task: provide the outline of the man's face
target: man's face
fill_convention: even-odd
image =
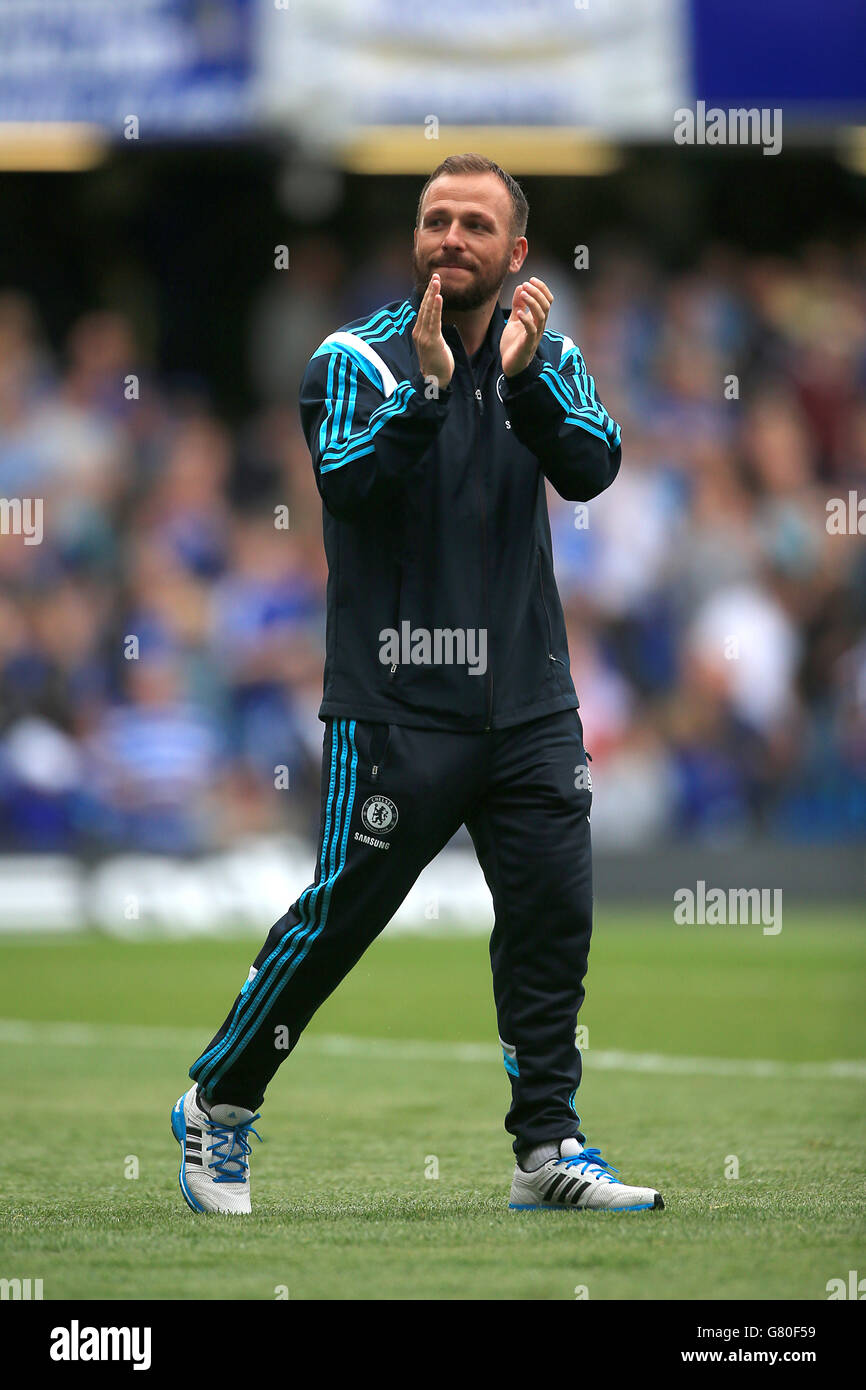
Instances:
[[[499,177],[490,171],[479,174],[442,175],[431,184],[424,198],[419,225],[415,231],[413,265],[416,288],[423,293],[434,270],[440,274],[444,308],[457,311],[474,310],[497,295],[507,274],[518,269],[525,258],[527,244],[524,238],[515,238],[511,233],[512,201],[507,188]]]

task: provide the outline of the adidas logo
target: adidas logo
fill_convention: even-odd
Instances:
[[[185,1160],[188,1165],[202,1167],[202,1130],[196,1126],[188,1125],[186,1130],[185,1149]]]
[[[573,1178],[566,1174],[557,1174],[545,1190],[544,1195],[546,1201],[569,1202],[576,1205],[584,1191],[591,1185],[590,1181]]]

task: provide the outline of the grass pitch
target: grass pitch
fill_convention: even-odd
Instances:
[[[179,1150],[169,1132],[169,1108],[187,1084],[186,1071],[225,1013],[259,944],[251,939],[132,943],[91,936],[0,942],[0,1092],[10,1125],[3,1159],[0,1275],[43,1280],[45,1298],[264,1299],[575,1299],[827,1299],[827,1280],[866,1270],[864,1147],[866,1080],[866,934],[849,914],[786,920],[780,935],[763,937],[759,927],[676,927],[649,917],[599,911],[581,1022],[590,1030],[578,1106],[588,1138],[628,1181],[658,1185],[667,1200],[663,1213],[512,1213],[506,1209],[513,1156],[502,1123],[509,1091],[498,1050],[485,937],[383,936],[321,1011],[272,1084],[253,1145],[253,1216],[240,1222],[192,1215],[176,1184]]]

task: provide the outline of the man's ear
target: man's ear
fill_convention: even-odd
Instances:
[[[523,265],[528,252],[528,243],[526,237],[521,237],[515,240],[509,267],[509,273],[515,273],[519,271]]]

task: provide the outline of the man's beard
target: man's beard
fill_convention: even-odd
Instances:
[[[511,251],[504,255],[500,264],[486,273],[471,270],[472,280],[465,288],[449,288],[441,281],[441,289],[444,309],[458,312],[475,310],[498,295],[509,271]],[[413,270],[416,289],[423,295],[434,272],[441,272],[442,267],[428,263],[424,268],[413,251]]]

